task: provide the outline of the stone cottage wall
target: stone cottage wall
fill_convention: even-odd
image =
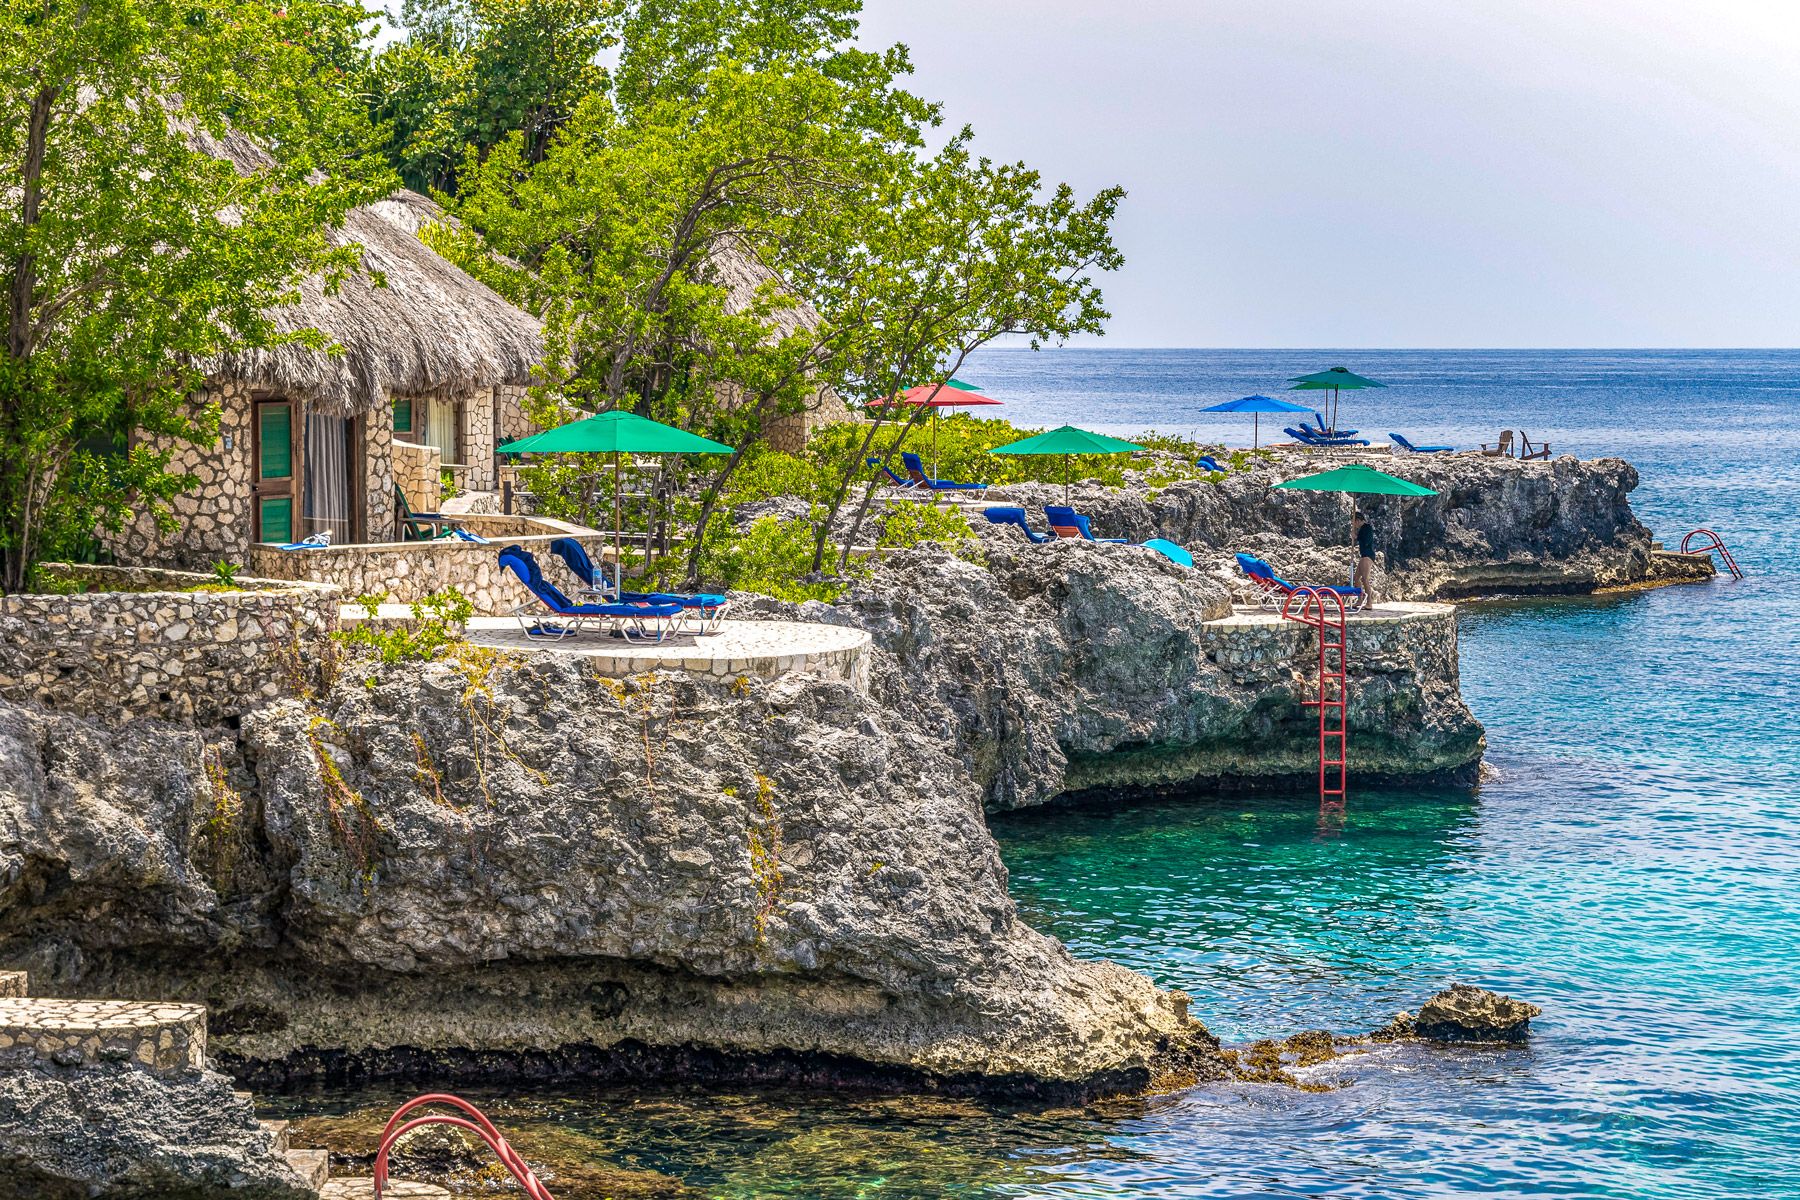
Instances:
[[[239,580],[242,590],[218,592],[184,590],[212,580],[202,574],[138,568],[98,567],[56,568],[49,572],[79,578],[98,588],[161,588],[167,590],[98,590],[75,594],[17,594],[0,597],[0,696],[108,721],[148,715],[207,723],[238,714],[316,683],[325,640],[337,626],[339,589],[291,582]]]
[[[385,409],[361,418],[364,455],[364,539],[368,541],[383,541],[395,536],[397,513],[392,492],[396,467],[391,415]]]
[[[212,403],[221,406],[220,438],[210,446],[163,437],[140,439],[149,449],[171,450],[170,471],[194,475],[196,484],[171,500],[170,509],[179,524],[174,534],[163,535],[148,514],[142,514],[116,534],[102,532],[101,541],[120,561],[195,568],[209,567],[215,560],[242,562],[251,541],[252,408],[247,384],[214,381],[196,395],[192,410],[196,414]]]
[[[393,444],[394,479],[406,496],[409,509],[415,513],[440,511],[442,502],[441,457],[436,448],[397,440]],[[398,528],[396,524],[384,537],[370,539],[376,541],[398,540]]]
[[[460,482],[463,488],[469,490],[493,490],[496,486],[495,466],[496,416],[492,389],[479,389],[467,396],[462,405],[461,446],[466,469]]]

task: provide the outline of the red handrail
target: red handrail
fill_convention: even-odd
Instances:
[[[388,1175],[388,1156],[398,1140],[412,1130],[431,1124],[443,1124],[472,1132],[483,1141],[520,1185],[529,1200],[554,1200],[553,1196],[489,1120],[474,1106],[461,1098],[447,1094],[426,1094],[414,1098],[399,1107],[384,1125],[373,1169],[373,1187],[375,1200],[379,1200]],[[404,1115],[416,1109],[434,1105],[448,1106],[459,1110],[466,1116],[455,1116],[445,1113],[433,1113],[403,1122]]]
[[[1347,788],[1347,646],[1346,613],[1342,597],[1335,590],[1302,585],[1290,593],[1281,611],[1282,618],[1304,624],[1318,630],[1317,698],[1302,703],[1318,708],[1318,777],[1321,806],[1344,805]],[[1335,787],[1327,777],[1330,769],[1335,769]],[[1293,611],[1296,599],[1300,601],[1299,613]]]
[[[1710,529],[1702,527],[1694,530],[1685,535],[1681,544],[1681,552],[1685,554],[1710,554],[1716,551],[1734,579],[1742,580],[1745,576],[1719,535]],[[1702,537],[1708,539],[1704,545],[1693,546],[1695,540]]]

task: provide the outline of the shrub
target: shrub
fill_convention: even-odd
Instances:
[[[377,624],[380,606],[387,598],[385,593],[359,595],[356,600],[366,614],[366,620],[333,635],[346,645],[366,649],[381,663],[390,664],[405,661],[424,661],[438,657],[443,650],[462,641],[464,625],[473,612],[472,603],[454,587],[430,594],[412,605],[414,617],[408,624],[385,627]]]

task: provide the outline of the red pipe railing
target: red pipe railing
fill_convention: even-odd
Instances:
[[[380,1200],[388,1175],[388,1159],[393,1146],[406,1134],[420,1127],[434,1124],[447,1125],[473,1133],[492,1151],[521,1187],[528,1200],[554,1200],[553,1196],[494,1126],[475,1106],[460,1098],[449,1094],[424,1094],[398,1107],[383,1129],[373,1169],[373,1187],[375,1200]],[[459,1110],[463,1117],[445,1113],[432,1113],[406,1121],[406,1113],[428,1106],[446,1106]]]
[[[1744,575],[1731,553],[1722,540],[1714,531],[1703,527],[1690,532],[1682,539],[1681,552],[1685,554],[1710,554],[1716,551],[1734,579],[1743,580]],[[1695,541],[1701,538],[1707,539],[1704,544],[1694,545]]]

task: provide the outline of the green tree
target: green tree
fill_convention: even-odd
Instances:
[[[388,158],[410,188],[455,192],[458,169],[470,151],[479,159],[509,135],[518,135],[526,161],[540,161],[550,142],[585,97],[604,88],[608,77],[598,58],[616,40],[621,0],[406,0],[399,17],[407,35],[375,55],[367,75],[372,115],[384,125]]]
[[[874,203],[843,217],[852,225],[821,241],[831,252],[794,264],[794,281],[814,297],[828,324],[845,335],[827,364],[830,378],[846,397],[864,401],[869,420],[855,454],[841,463],[837,486],[817,522],[812,571],[822,571],[833,524],[859,478],[866,482],[837,567],[844,567],[880,482],[865,466],[871,456],[887,462],[928,409],[879,404],[914,384],[941,383],[955,374],[973,351],[1003,336],[1025,337],[1033,348],[1080,333],[1101,333],[1107,316],[1095,272],[1116,270],[1123,262],[1109,231],[1123,189],[1109,188],[1082,202],[1067,184],[1046,188],[1039,174],[1020,164],[997,163],[971,154],[967,128],[934,157],[895,178]]]
[[[216,413],[195,413],[189,402],[207,361],[222,352],[295,340],[321,344],[316,334],[280,335],[267,315],[308,271],[336,278],[356,264],[355,250],[333,246],[326,233],[351,206],[385,193],[392,179],[364,162],[370,132],[355,95],[355,75],[333,52],[355,46],[365,14],[352,5],[300,2],[285,7],[211,0],[3,0],[5,38],[0,44],[0,153],[10,185],[0,224],[6,331],[0,354],[0,590],[21,590],[41,549],[64,550],[135,512],[169,522],[166,501],[190,481],[167,472],[169,457],[136,435],[208,439],[216,434]],[[255,150],[256,145],[280,148],[276,159]]]

